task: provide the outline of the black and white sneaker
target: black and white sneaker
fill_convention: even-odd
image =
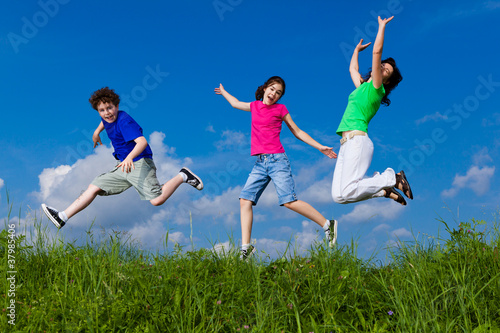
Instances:
[[[56,227],[60,229],[61,228],[66,224],[59,216],[59,212],[55,209],[44,204],[41,205],[43,211],[48,218]]]
[[[245,261],[249,259],[256,251],[256,249],[254,246],[250,245],[247,249],[241,249],[240,259]]]
[[[184,167],[179,171],[183,173],[187,176],[187,183],[192,186],[199,190],[202,190],[203,188],[203,183],[201,179],[199,177],[186,167]]]
[[[329,243],[329,247],[332,248],[333,248],[336,242],[337,238],[337,231],[338,221],[334,220],[330,220],[330,224],[329,228],[325,231],[325,235]]]

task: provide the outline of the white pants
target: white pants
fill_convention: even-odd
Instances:
[[[384,193],[383,189],[395,186],[396,180],[394,169],[388,168],[381,174],[377,172],[370,178],[365,178],[365,175],[371,163],[373,155],[373,144],[368,136],[355,136],[343,144],[340,149],[337,160],[334,173],[332,187],[332,194],[333,200],[337,203],[348,203],[361,201],[376,197],[381,197]]]

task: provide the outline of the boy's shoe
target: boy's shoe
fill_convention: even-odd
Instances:
[[[203,188],[203,183],[201,179],[199,177],[186,167],[184,167],[179,171],[183,173],[187,176],[187,183],[192,186],[199,190],[202,190]]]
[[[55,226],[60,229],[61,228],[66,224],[59,216],[59,212],[55,209],[51,207],[49,207],[44,204],[41,205],[41,206],[44,213]]]
[[[254,246],[250,245],[245,251],[245,249],[241,249],[241,253],[240,258],[242,260],[247,260],[256,252],[256,248]]]
[[[328,229],[328,230],[325,231],[326,238],[328,239],[330,249],[331,248],[333,248],[336,242],[337,238],[337,231],[338,221],[334,220],[330,220],[330,225]]]

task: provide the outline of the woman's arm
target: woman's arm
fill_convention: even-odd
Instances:
[[[351,60],[349,69],[352,80],[356,88],[358,88],[363,82],[362,76],[359,72],[359,64],[358,60],[359,52],[360,52],[367,48],[371,43],[371,42],[368,43],[363,45],[363,39],[361,39],[354,51]]]
[[[382,79],[381,61],[384,41],[385,30],[386,24],[392,20],[395,16],[385,19],[381,19],[380,16],[378,17],[379,27],[378,31],[374,45],[373,51],[372,66],[372,72],[371,77],[373,86],[377,89],[383,84]]]
[[[241,102],[236,98],[228,93],[220,83],[220,87],[214,89],[215,93],[221,95],[230,103],[233,108],[239,109],[245,111],[250,111],[250,103],[242,102]]]
[[[333,152],[333,148],[322,145],[315,140],[297,126],[292,119],[289,113],[282,119],[287,125],[290,130],[294,135],[298,139],[321,151],[324,154],[330,158],[337,158],[337,153]]]

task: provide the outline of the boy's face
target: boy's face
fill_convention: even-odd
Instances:
[[[116,121],[118,112],[118,105],[116,105],[116,106],[111,103],[106,103],[100,102],[97,107],[97,110],[102,118],[108,123],[112,123]]]

